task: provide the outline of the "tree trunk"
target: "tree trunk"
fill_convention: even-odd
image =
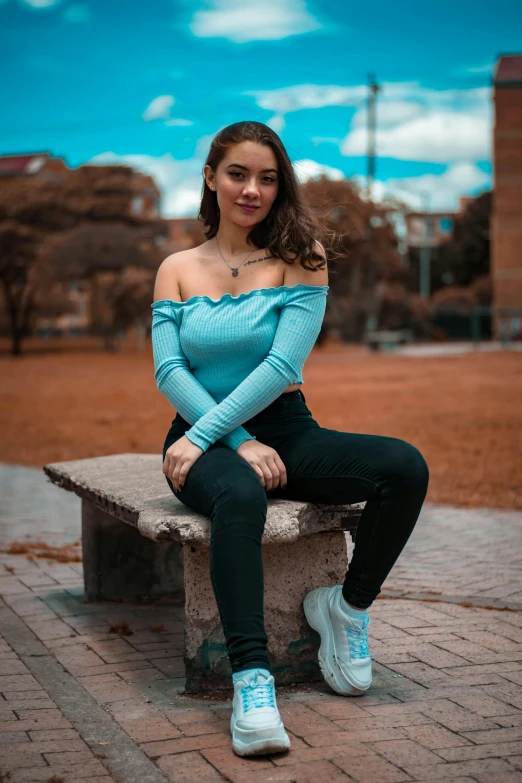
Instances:
[[[20,356],[22,352],[22,346],[23,328],[20,327],[18,315],[19,316],[16,297],[5,280],[2,280],[5,294],[5,300],[7,307],[9,317],[11,344],[11,350],[10,352],[12,356]]]
[[[21,356],[22,352],[22,342],[23,330],[19,328],[15,327],[12,329],[11,340],[11,356]]]
[[[11,355],[19,357],[22,353],[22,344],[26,331],[28,323],[28,318],[31,307],[32,292],[31,287],[26,284],[17,291],[12,289],[7,281],[2,280],[5,293],[5,299],[9,316],[11,343]]]

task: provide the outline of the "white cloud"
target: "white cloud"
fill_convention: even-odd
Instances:
[[[265,123],[276,133],[280,135],[286,126],[286,122],[284,116],[280,114],[275,114]]]
[[[172,118],[165,121],[165,126],[178,126],[182,127],[191,126],[195,123],[191,120],[184,119],[178,118]]]
[[[196,217],[199,211],[201,200],[201,188],[191,187],[189,183],[183,183],[166,193],[163,211],[164,217]]]
[[[385,181],[375,180],[373,191],[373,200],[380,200],[391,197],[396,198],[404,202],[414,209],[442,210],[446,209],[457,210],[460,196],[467,195],[476,195],[480,192],[491,187],[491,177],[470,161],[461,161],[450,166],[441,174],[427,174],[416,177],[398,178],[391,178]],[[365,189],[367,180],[361,176],[354,176],[355,181]]]
[[[285,114],[304,109],[316,109],[328,106],[358,106],[366,99],[367,89],[365,85],[350,87],[327,85],[302,84],[273,90],[263,90],[245,91],[241,94],[253,97],[259,107],[280,114]]]
[[[66,21],[73,23],[84,23],[90,21],[90,9],[88,5],[84,4],[75,4],[68,7],[64,10],[63,16]]]
[[[145,111],[142,116],[145,121],[149,121],[159,119],[170,119],[170,110],[175,103],[175,98],[171,95],[161,95],[152,100]]]
[[[460,195],[474,192],[481,188],[487,188],[490,184],[490,176],[476,165],[468,161],[461,161],[450,166],[441,175],[427,174],[415,177],[388,180],[387,186],[398,190],[402,189],[404,195],[412,191],[421,194],[443,194],[454,193]],[[421,198],[417,197],[416,201],[417,207],[421,201]]]
[[[423,113],[423,108],[421,104],[402,100],[392,100],[388,102],[378,103],[377,108],[377,123],[379,127],[391,127],[399,123],[411,120]],[[366,127],[367,123],[367,114],[366,110],[360,110],[354,116],[351,123],[352,127]]]
[[[466,90],[456,89],[437,91],[414,84],[398,84],[384,84],[377,103],[377,125],[376,142],[378,155],[403,160],[450,163],[466,160],[483,160],[490,157],[491,129],[491,90],[483,87]],[[352,119],[351,128],[341,145],[341,153],[348,156],[361,156],[367,153],[367,106],[361,106]]]
[[[206,159],[209,152],[211,143],[217,133],[225,126],[222,126],[216,130],[216,134],[205,134],[199,137],[196,143],[195,157],[199,159],[202,158]]]
[[[199,156],[186,160],[176,160],[170,153],[157,157],[139,154],[119,155],[113,152],[106,152],[97,155],[88,162],[97,165],[105,165],[114,164],[129,165],[136,169],[153,177],[162,194],[162,206],[161,210],[163,217],[193,217],[197,215],[200,204],[203,181],[202,174],[203,162]]]
[[[462,72],[466,73],[475,74],[492,74],[494,66],[493,62],[480,65],[476,66],[471,66],[464,68]]]
[[[383,83],[377,99],[377,154],[397,159],[448,163],[466,160],[482,160],[490,157],[491,117],[491,91],[489,87],[466,89],[435,90],[421,86],[416,82]],[[367,149],[367,99],[368,89],[366,84],[351,86],[301,84],[274,90],[256,90],[243,93],[254,98],[259,107],[275,113],[281,126],[285,114],[306,109],[318,109],[330,106],[345,106],[355,108],[349,133],[339,144],[342,155],[365,156]],[[322,143],[322,137],[316,137],[316,143]]]
[[[254,97],[258,107],[281,113],[288,113],[305,109],[316,109],[331,106],[348,106],[359,109],[366,106],[368,91],[367,84],[346,86],[342,85],[299,84],[272,90],[260,90],[246,91],[241,94]],[[487,88],[477,88],[470,90],[450,90],[438,91],[422,87],[416,82],[385,82],[380,85],[381,89],[378,99],[380,109],[387,104],[395,104],[393,111],[398,112],[401,107],[404,113],[406,103],[418,102],[427,105],[451,105],[460,102],[476,102],[484,99],[488,92]]]
[[[161,95],[152,100],[145,111],[142,115],[144,121],[164,120],[166,126],[173,126],[186,127],[191,126],[195,123],[192,120],[170,116],[171,109],[175,103],[175,98],[171,95]]]
[[[303,159],[294,162],[293,165],[298,180],[303,183],[311,179],[318,179],[322,174],[333,180],[345,179],[344,173],[338,169],[315,161],[310,159]]]
[[[318,137],[311,137],[311,141],[314,146],[318,146],[321,144],[333,144],[339,146],[343,139],[336,137],[322,137],[316,136]]]
[[[211,9],[196,11],[189,25],[192,32],[198,38],[226,38],[235,43],[241,44],[253,41],[278,40],[291,36],[312,32],[321,28],[321,23],[308,12],[304,0],[263,0],[255,3],[242,0],[208,0]]]
[[[461,160],[481,160],[489,158],[491,126],[487,116],[479,116],[462,112],[433,111],[386,128],[378,128],[376,136],[377,155],[403,160],[430,162],[451,162]],[[341,146],[341,154],[348,156],[361,156],[367,153],[367,132],[365,127],[359,124],[356,128],[348,134]]]
[[[170,118],[170,111],[176,102],[176,100],[173,95],[158,95],[158,97],[151,101],[143,113],[142,117],[147,122],[150,120],[166,120]]]
[[[32,8],[37,9],[44,9],[51,8],[60,4],[62,0],[21,0],[22,4],[28,5]]]
[[[280,113],[288,113],[305,109],[316,109],[331,106],[349,106],[359,109],[366,107],[368,92],[367,84],[347,86],[339,85],[299,84],[272,90],[261,90],[245,91],[241,94],[254,97],[258,107]],[[389,112],[406,112],[406,105],[437,106],[450,107],[482,105],[490,99],[490,88],[484,87],[464,89],[435,90],[420,86],[418,82],[382,82],[378,96],[378,112],[390,103],[393,107]]]

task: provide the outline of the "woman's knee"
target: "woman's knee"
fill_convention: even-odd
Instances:
[[[252,507],[254,505],[267,509],[267,497],[266,492],[259,478],[256,476],[248,479],[242,477],[235,480],[222,490],[221,495],[222,502],[243,509]]]
[[[219,527],[228,527],[236,523],[244,527],[252,525],[263,528],[266,519],[267,505],[267,497],[266,492],[260,480],[254,472],[252,476],[243,474],[234,479],[230,478],[225,482],[220,482],[214,495],[213,512],[214,520],[218,521]]]
[[[417,447],[406,441],[399,439],[394,439],[393,459],[391,467],[391,471],[395,478],[401,482],[410,486],[415,485],[427,489],[429,481],[429,469],[426,461],[424,457]]]

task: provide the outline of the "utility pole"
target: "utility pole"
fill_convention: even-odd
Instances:
[[[431,247],[433,232],[433,220],[430,211],[430,196],[428,192],[424,193],[423,205],[425,216],[425,238],[424,243],[420,250],[420,293],[423,298],[428,299],[430,295],[430,274],[431,252]]]
[[[420,249],[419,278],[419,292],[423,298],[428,299],[431,292],[431,279],[430,275],[431,255],[432,239],[434,235],[434,223],[433,216],[431,212],[431,197],[429,191],[416,191],[401,184],[401,189],[413,194],[419,198],[421,202],[421,212],[424,216],[424,230],[423,243]]]
[[[368,77],[367,121],[368,135],[367,172],[367,198],[369,201],[372,197],[373,184],[375,176],[376,140],[376,102],[377,94],[381,89],[375,80],[375,74],[371,73]]]

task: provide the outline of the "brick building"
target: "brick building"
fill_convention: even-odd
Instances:
[[[522,54],[501,56],[497,63],[493,79],[495,116],[493,147],[494,169],[494,202],[491,229],[492,250],[491,265],[495,307],[522,307]],[[497,337],[506,322],[500,314],[495,327]]]
[[[451,238],[456,218],[461,214],[464,208],[465,198],[461,197],[457,211],[448,210],[428,211],[410,211],[405,214],[405,253],[410,271],[413,289],[422,293],[423,289],[421,268],[423,255],[427,266],[425,273],[427,277],[424,281],[425,294],[430,295],[436,290],[453,282],[453,276],[446,267],[446,263],[441,255],[441,246]]]
[[[405,217],[407,230],[406,241],[409,248],[415,247],[419,248],[427,246],[432,247],[438,247],[442,242],[447,241],[451,234],[455,217],[455,213],[451,211],[440,211],[432,212],[412,211],[407,213]]]

